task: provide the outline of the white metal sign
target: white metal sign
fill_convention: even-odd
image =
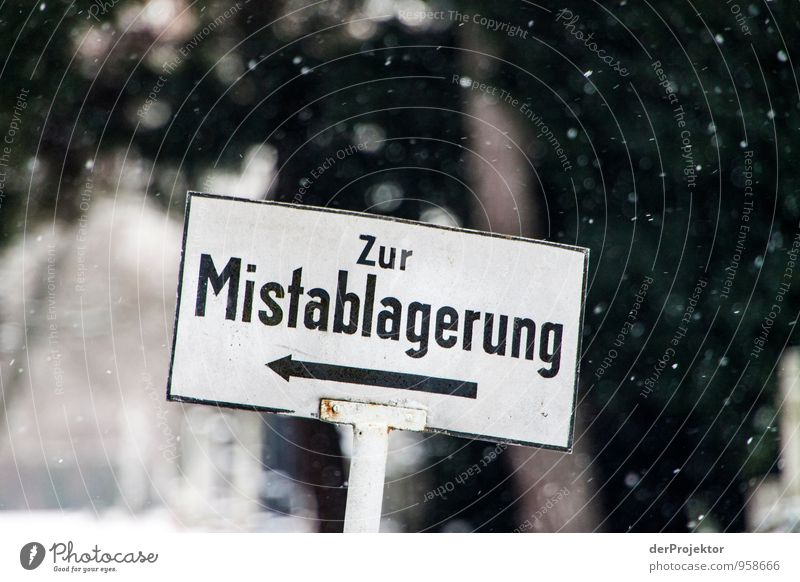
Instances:
[[[270,202],[258,202],[190,192],[186,210],[184,238],[168,398],[175,401],[207,403],[318,418],[322,399],[364,402],[427,410],[427,430],[497,441],[571,450],[588,249],[384,218],[364,214]]]

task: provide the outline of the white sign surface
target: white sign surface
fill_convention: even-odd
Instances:
[[[357,213],[190,193],[186,211],[183,249],[168,399],[246,408],[318,418],[321,398],[349,400],[427,409],[428,430],[495,441],[571,450],[588,249],[416,223]]]

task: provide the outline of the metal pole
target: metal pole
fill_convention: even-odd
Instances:
[[[388,448],[388,425],[355,424],[354,429],[352,460],[351,458],[344,528],[344,533],[375,533],[379,532]]]
[[[344,533],[375,533],[379,532],[388,448],[388,434],[391,429],[422,431],[426,427],[427,414],[425,410],[358,402],[323,399],[320,406],[320,419],[334,423],[354,425],[353,450],[350,467],[344,529]]]

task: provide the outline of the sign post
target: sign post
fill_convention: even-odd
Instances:
[[[379,530],[388,446],[388,434],[391,429],[421,431],[425,429],[426,414],[424,410],[354,402],[323,399],[320,408],[320,419],[335,423],[353,425],[353,451],[351,459],[344,529],[344,533],[375,533]]]
[[[345,531],[378,531],[389,429],[426,431],[571,452],[588,258],[588,249],[342,211],[190,193],[187,202],[174,337],[167,396],[169,400],[258,410],[353,425],[354,441],[346,514]]]

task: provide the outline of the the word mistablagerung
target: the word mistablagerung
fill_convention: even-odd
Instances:
[[[226,257],[216,263],[211,254],[201,253],[194,316],[206,317],[210,286],[214,297],[220,297],[227,286],[224,307],[224,319],[248,324],[255,321],[267,326],[301,327],[319,332],[351,335],[397,341],[403,338],[412,346],[404,352],[411,358],[424,358],[431,346],[431,333],[438,348],[471,351],[475,346],[490,354],[540,362],[544,365],[536,371],[544,378],[554,378],[560,370],[563,324],[548,321],[539,323],[528,317],[517,317],[443,305],[436,309],[428,302],[412,301],[404,305],[397,297],[385,296],[378,301],[378,275],[368,273],[362,284],[363,294],[354,292],[349,270],[339,270],[334,292],[321,287],[305,288],[303,267],[294,268],[288,285],[273,280],[257,285],[255,279],[259,265],[245,261],[240,257]],[[215,310],[222,315],[221,305]],[[216,266],[225,264],[221,270]]]

